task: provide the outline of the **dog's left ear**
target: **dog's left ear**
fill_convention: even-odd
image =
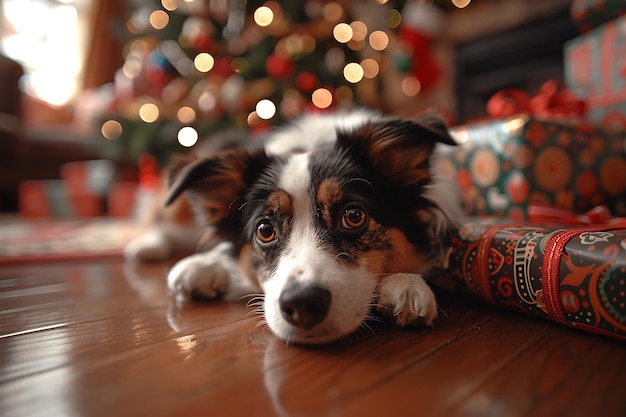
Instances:
[[[338,143],[342,148],[357,150],[361,156],[365,156],[373,167],[400,186],[418,185],[427,183],[431,179],[430,164],[430,158],[437,143],[443,143],[449,145],[457,144],[451,136],[443,119],[435,114],[427,113],[412,119],[400,119],[386,118],[369,123],[349,133],[343,132],[338,132]]]

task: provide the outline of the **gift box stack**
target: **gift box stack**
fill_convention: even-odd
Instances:
[[[502,91],[492,97],[487,106],[488,119],[453,128],[452,133],[460,145],[444,149],[437,161],[440,171],[458,183],[468,218],[447,243],[442,268],[433,275],[432,285],[440,288],[467,293],[492,303],[583,330],[626,340],[626,17],[618,16],[626,6],[624,1],[600,0],[573,1],[572,15],[587,31],[565,45],[565,86],[550,80],[532,97],[519,90]]]
[[[106,215],[111,217],[126,218],[137,217],[152,204],[159,186],[159,178],[157,162],[154,156],[147,154],[140,156],[138,163],[139,181],[121,181],[115,178],[113,162],[106,160],[93,160],[64,163],[60,171],[60,179],[46,180],[26,180],[21,183],[18,190],[19,212],[22,217],[33,219],[46,218],[75,218],[94,217]]]

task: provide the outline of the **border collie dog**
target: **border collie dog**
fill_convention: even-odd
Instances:
[[[435,296],[423,277],[436,262],[444,237],[457,227],[461,212],[457,191],[452,183],[441,177],[432,166],[437,143],[456,145],[443,121],[435,115],[427,114],[411,119],[386,117],[368,110],[355,110],[351,112],[304,116],[290,125],[275,131],[257,148],[243,147],[220,151],[209,156],[176,163],[170,169],[165,211],[177,211],[126,246],[125,257],[141,261],[167,258],[182,246],[203,242],[204,248],[178,261],[168,273],[167,285],[180,301],[198,298],[234,298],[262,293],[260,304],[267,325],[278,337],[291,343],[306,344],[327,343],[351,334],[375,314],[401,326],[417,324],[431,325],[438,314]],[[196,226],[189,227],[192,211]]]

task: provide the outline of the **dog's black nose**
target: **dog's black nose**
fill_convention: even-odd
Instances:
[[[286,321],[293,325],[307,329],[311,328],[324,320],[329,310],[331,299],[331,293],[327,289],[314,286],[303,286],[295,284],[289,286],[283,290],[279,298],[279,303],[282,315]]]

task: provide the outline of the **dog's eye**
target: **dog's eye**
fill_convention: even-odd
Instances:
[[[260,243],[264,243],[266,244],[272,242],[276,237],[276,231],[274,227],[268,220],[263,220],[257,224],[256,233],[257,238]]]
[[[357,229],[363,227],[366,221],[366,214],[364,210],[358,207],[350,207],[344,210],[342,218],[342,227],[348,229]]]

